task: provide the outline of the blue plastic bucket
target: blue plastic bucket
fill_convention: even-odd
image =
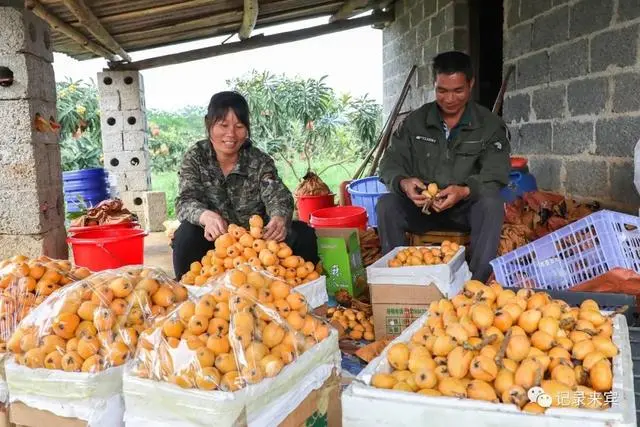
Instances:
[[[509,177],[509,183],[501,191],[501,196],[506,203],[510,203],[527,192],[536,191],[537,189],[537,183],[535,177],[530,173],[515,170],[511,170]]]
[[[79,212],[84,209],[83,202],[89,207],[94,206],[110,197],[109,190],[108,176],[106,170],[102,168],[94,168],[90,169],[63,172],[63,190],[67,213]]]
[[[368,218],[368,223],[369,227],[377,227],[376,205],[380,196],[389,192],[386,186],[380,181],[379,177],[375,176],[352,181],[347,187],[347,190],[351,197],[351,205],[358,206],[365,208]]]

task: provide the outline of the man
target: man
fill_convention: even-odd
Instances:
[[[486,282],[491,272],[490,261],[496,257],[504,214],[500,191],[508,182],[510,167],[510,147],[507,128],[502,120],[487,109],[470,100],[474,79],[470,56],[456,51],[439,54],[433,61],[433,73],[436,101],[426,104],[410,114],[394,133],[380,165],[380,177],[391,191],[379,199],[376,209],[383,254],[387,253],[395,247],[407,245],[405,232],[420,233],[442,229],[471,230],[470,267],[474,279]],[[441,190],[433,202],[430,215],[424,214],[422,209],[428,198],[421,193],[429,183],[436,183]]]

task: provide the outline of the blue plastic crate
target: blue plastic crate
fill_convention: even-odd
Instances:
[[[386,186],[380,181],[379,177],[375,176],[352,181],[347,187],[347,190],[351,197],[352,205],[362,207],[366,209],[368,218],[368,227],[377,227],[376,205],[380,196],[389,192]]]
[[[529,287],[545,289],[568,289],[605,273],[617,267],[640,271],[640,218],[612,211],[604,210],[590,215],[498,258],[491,262],[497,281],[507,287]]]

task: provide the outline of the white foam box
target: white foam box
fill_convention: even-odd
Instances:
[[[124,420],[127,427],[146,427],[153,425],[168,427],[193,427],[209,425],[228,426],[270,427],[279,425],[298,407],[313,390],[319,389],[334,372],[340,373],[341,355],[338,345],[338,332],[332,329],[330,334],[326,339],[299,356],[297,360],[283,368],[277,376],[265,379],[257,384],[246,387],[236,392],[208,391],[193,389],[183,389],[174,384],[139,378],[130,374],[130,367],[125,371],[123,382],[125,408]]]
[[[43,416],[47,419],[56,419],[52,416],[62,417],[76,424],[65,424],[59,419],[53,425],[86,425],[90,427],[118,427],[123,425],[124,403],[122,395],[122,378],[124,367],[114,367],[98,373],[92,374],[77,372],[67,372],[42,368],[32,369],[18,365],[12,357],[4,364],[9,392],[10,414],[13,424],[36,427],[50,424],[43,422]]]
[[[408,342],[413,334],[424,325],[429,314],[425,314],[388,345],[378,357],[371,361],[346,390],[342,393],[343,426],[348,427],[391,426],[389,427],[425,425],[427,419],[429,427],[471,426],[476,427],[629,427],[636,426],[636,419],[632,362],[628,327],[624,316],[616,315],[614,322],[613,342],[619,347],[619,353],[613,360],[613,382],[612,395],[617,397],[611,408],[603,411],[596,410],[561,408],[550,408],[543,414],[530,414],[522,412],[514,405],[448,397],[434,397],[399,391],[378,389],[369,385],[373,375],[377,373],[388,373],[392,371],[386,357],[390,346],[399,342]]]
[[[386,285],[390,284],[403,285],[425,285],[433,282],[446,297],[450,298],[458,294],[462,290],[457,286],[451,286],[455,283],[455,275],[466,262],[465,257],[465,247],[460,247],[458,251],[448,263],[444,264],[425,266],[389,267],[389,261],[395,258],[396,254],[407,247],[396,247],[390,252],[371,265],[366,269],[367,275],[367,280],[370,285],[382,284]],[[439,246],[428,246],[429,249],[439,249]]]

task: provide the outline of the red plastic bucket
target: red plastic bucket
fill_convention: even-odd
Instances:
[[[124,229],[139,228],[139,222],[124,222],[126,223],[110,224],[98,225],[92,226],[70,227],[67,231],[72,235],[82,232],[95,231],[107,230],[120,229]]]
[[[367,222],[367,214],[365,208],[357,206],[337,206],[314,211],[311,215],[310,224],[316,228],[358,228],[366,232]]]
[[[88,268],[93,271],[101,271],[107,269],[117,268],[128,265],[142,265],[144,258],[144,238],[148,233],[142,229],[128,228],[115,228],[77,233],[66,240],[72,245],[74,261],[76,265]]]
[[[300,221],[309,222],[310,216],[316,210],[335,206],[334,193],[329,195],[311,196],[301,196],[297,198],[298,218]]]

